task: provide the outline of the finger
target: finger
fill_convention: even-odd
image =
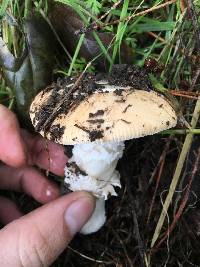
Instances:
[[[74,235],[74,234],[78,232],[87,221],[93,212],[94,206],[94,199],[87,193],[81,192],[77,192],[68,195],[49,203],[27,215],[15,221],[3,228],[0,233],[0,244],[3,244],[0,250],[0,266],[4,266],[8,267],[13,266],[49,266],[66,247]]]
[[[30,164],[34,164],[44,169],[48,169],[52,172],[58,175],[62,176],[64,173],[64,168],[66,164],[67,160],[67,158],[65,154],[64,153],[64,147],[51,141],[48,141],[38,135],[33,135],[27,132],[28,131],[23,131],[22,134],[27,145],[29,154],[31,159],[31,160]]]
[[[3,225],[4,223],[4,225],[9,223],[16,219],[17,219],[23,215],[19,210],[15,203],[13,202],[9,199],[0,196],[0,220]]]
[[[41,203],[46,203],[58,197],[59,195],[59,189],[54,183],[47,180],[45,176],[44,176],[38,171],[32,167],[27,167],[15,168],[7,166],[2,164],[1,166],[0,164],[0,172],[1,176],[0,181],[0,188],[5,190],[9,190],[22,191],[33,197],[36,200]]]
[[[0,103],[0,125],[1,129],[0,134],[0,160],[1,160],[7,164],[14,167],[18,167],[26,164],[26,151],[25,146],[21,137],[21,135],[19,125],[15,115],[8,109],[2,105]]]

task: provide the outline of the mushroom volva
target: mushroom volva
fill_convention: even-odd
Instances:
[[[30,109],[30,116],[35,129],[42,135],[49,139],[64,145],[74,145],[72,152],[72,156],[69,160],[65,168],[65,182],[72,191],[86,190],[92,193],[96,198],[96,208],[92,216],[86,225],[82,228],[81,233],[88,234],[97,231],[105,222],[106,218],[105,211],[105,201],[109,195],[116,195],[114,187],[116,186],[120,187],[120,175],[116,168],[118,160],[122,157],[124,148],[124,141],[127,140],[153,134],[175,126],[177,122],[177,116],[175,111],[167,99],[162,95],[156,92],[150,88],[150,83],[145,73],[139,74],[141,70],[135,66],[125,65],[114,67],[113,72],[109,75],[99,75],[85,73],[80,82],[76,85],[77,77],[68,77],[59,81],[40,92],[36,97],[33,102]]]

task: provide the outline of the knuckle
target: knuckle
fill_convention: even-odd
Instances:
[[[48,266],[47,264],[48,260],[48,256],[50,252],[50,248],[49,247],[48,242],[44,236],[36,225],[31,225],[31,227],[27,227],[32,230],[28,232],[21,232],[19,238],[19,245],[18,247],[19,251],[19,255],[21,266],[26,267],[43,267]]]
[[[18,168],[18,170],[16,170],[17,178],[18,183],[17,184],[18,190],[24,192],[22,191],[26,191],[27,187],[27,181],[29,177],[29,171],[32,169],[29,167],[21,167],[23,168]]]
[[[10,111],[8,115],[8,119],[10,119],[8,121],[10,125],[11,128],[14,124],[14,127],[17,123],[17,119],[16,115],[12,112]]]

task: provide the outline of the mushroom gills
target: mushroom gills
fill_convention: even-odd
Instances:
[[[111,142],[107,143],[103,143],[101,144],[97,143],[79,144],[75,145],[72,151],[73,155],[69,160],[65,168],[65,182],[68,186],[70,190],[74,191],[78,191],[85,190],[92,193],[96,198],[96,207],[94,213],[87,223],[83,228],[81,232],[84,234],[89,234],[95,232],[100,229],[105,222],[106,218],[105,213],[105,201],[109,195],[117,195],[115,191],[114,186],[121,187],[120,178],[119,172],[115,169],[117,164],[118,160],[122,157],[124,148],[124,142]]]

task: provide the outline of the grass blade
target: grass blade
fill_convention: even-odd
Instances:
[[[121,21],[122,20],[127,16],[127,13],[129,4],[129,0],[125,0],[123,4],[122,10],[120,16],[120,22],[117,29],[116,37],[113,50],[112,59],[110,66],[110,70],[111,70],[116,58],[117,52],[120,48],[120,45],[126,28],[127,24],[127,23]]]
[[[0,18],[3,16],[10,2],[10,0],[3,0],[1,4],[0,11]]]
[[[78,55],[82,44],[84,40],[85,34],[82,34],[80,37],[78,44],[77,44],[75,52],[70,65],[68,72],[68,76],[70,76],[72,72],[72,70],[76,61]]]

